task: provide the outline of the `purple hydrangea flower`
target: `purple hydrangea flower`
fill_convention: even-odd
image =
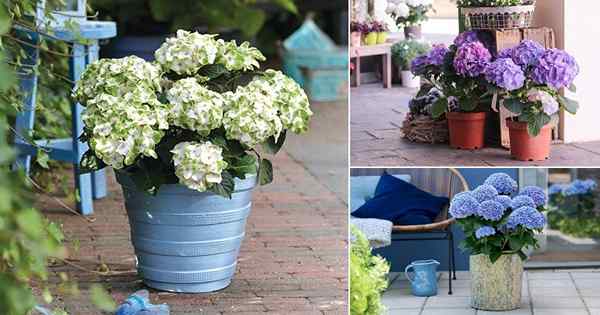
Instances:
[[[487,220],[493,221],[497,221],[501,219],[506,209],[502,204],[493,200],[488,200],[481,203],[477,215]]]
[[[512,209],[517,209],[526,206],[535,208],[536,206],[535,202],[534,201],[531,197],[523,195],[519,195],[512,199],[511,206]]]
[[[411,63],[411,71],[414,75],[415,74],[423,70],[423,68],[429,65],[429,60],[427,55],[422,55],[413,59]]]
[[[484,183],[492,186],[496,189],[499,194],[504,195],[509,195],[517,191],[518,185],[516,181],[506,173],[494,173],[487,178]]]
[[[492,186],[487,184],[483,184],[472,191],[472,193],[475,199],[480,203],[484,202],[485,201],[494,199],[498,195],[498,191]]]
[[[512,59],[513,52],[514,48],[506,48],[499,52],[497,58],[508,58]]]
[[[535,186],[530,186],[523,188],[519,194],[520,195],[524,195],[530,197],[535,203],[536,208],[537,207],[546,205],[547,198],[546,194],[542,188]]]
[[[449,50],[445,45],[441,44],[435,44],[437,45],[433,45],[432,49],[429,51],[428,55],[429,63],[433,65],[437,65],[438,66],[443,64],[446,55],[449,51]]]
[[[451,203],[449,208],[449,212],[453,217],[458,219],[465,218],[472,215],[476,214],[479,210],[480,205],[471,192],[462,192],[455,195]]]
[[[539,229],[543,228],[546,223],[546,220],[543,214],[538,211],[534,208],[525,206],[517,209],[511,213],[509,217],[506,225],[508,229],[516,229],[519,225],[528,229]]]
[[[496,230],[493,227],[489,226],[482,226],[475,231],[475,235],[477,239],[480,239],[486,237],[491,236],[496,234]]]
[[[477,41],[475,42],[467,43],[458,48],[453,63],[456,72],[461,75],[471,77],[476,77],[483,73],[487,65],[491,60],[492,56],[486,47],[481,42]]]
[[[509,208],[511,206],[512,200],[509,196],[504,195],[500,195],[496,197],[493,199],[497,202],[502,204],[505,208]]]
[[[579,67],[575,59],[570,55],[564,51],[557,49],[547,49],[544,53],[538,60],[537,64],[535,65],[531,74],[532,78],[536,83],[545,84],[553,88],[558,89],[570,86],[579,72]]]
[[[526,68],[531,65],[535,65],[540,57],[544,54],[545,48],[540,44],[534,41],[528,40],[524,40],[517,46],[512,49],[511,59],[518,65]]]
[[[474,42],[479,41],[477,34],[475,31],[466,31],[462,33],[461,33],[455,38],[454,43],[457,47],[460,47],[465,44]]]
[[[496,85],[509,91],[515,90],[523,87],[525,80],[525,75],[522,69],[514,63],[512,59],[504,58],[499,58],[493,62],[489,63],[484,70],[485,76],[488,81]]]

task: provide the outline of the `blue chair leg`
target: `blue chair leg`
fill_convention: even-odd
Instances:
[[[78,195],[77,202],[77,207],[80,212],[85,215],[89,215],[93,213],[92,173],[81,174],[80,170],[79,163],[83,154],[87,151],[87,144],[80,141],[78,138],[83,132],[83,123],[81,115],[83,108],[79,103],[73,103],[71,107],[72,115],[73,162],[76,189]],[[84,45],[74,43],[72,49],[73,56],[70,59],[70,80],[77,81],[85,69],[86,61],[86,50]]]
[[[103,198],[107,195],[106,178],[105,173],[105,169],[102,169],[92,173],[92,193],[94,199],[99,199]],[[97,40],[88,46],[87,65],[97,60],[98,60],[99,54],[99,46]]]
[[[19,69],[20,85],[20,89],[23,94],[23,109],[16,115],[15,128],[14,143],[18,145],[27,141],[21,137],[28,137],[34,126],[36,101],[37,85],[38,78],[37,73],[34,68],[37,64],[39,56],[39,51],[37,47],[39,43],[39,35],[31,33],[17,31],[17,35],[23,41],[32,45],[23,44],[23,48],[25,55],[22,61],[22,65]],[[13,165],[13,169],[23,168],[26,174],[29,174],[31,166],[31,155],[23,153],[19,153]]]

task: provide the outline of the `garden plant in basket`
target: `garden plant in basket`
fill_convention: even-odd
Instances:
[[[405,38],[410,39],[418,39],[422,37],[421,24],[428,19],[427,14],[433,10],[433,0],[403,0],[395,4],[393,3],[389,3],[388,10],[389,14],[394,18],[398,27],[404,27]]]
[[[505,173],[495,173],[488,177],[483,184],[472,191],[463,192],[456,195],[451,202],[449,212],[463,229],[466,237],[461,246],[471,252],[470,261],[470,269],[472,280],[471,305],[477,309],[500,311],[516,309],[520,307],[523,266],[523,261],[527,259],[526,250],[539,247],[534,233],[543,231],[546,221],[544,213],[547,198],[543,189],[535,186],[524,187],[519,191],[517,182]]]
[[[82,158],[82,165],[90,170],[111,166],[117,174],[117,179],[122,186],[131,227],[132,239],[138,259],[138,270],[147,285],[155,288],[180,292],[201,292],[217,290],[228,285],[235,270],[237,255],[244,233],[245,220],[250,210],[251,191],[257,183],[266,184],[272,181],[272,164],[257,152],[276,153],[282,146],[287,131],[301,133],[307,130],[311,111],[305,93],[293,80],[274,70],[258,71],[260,61],[265,59],[261,52],[247,43],[226,42],[214,36],[179,30],[176,36],[168,39],[155,53],[156,62],[151,63],[134,56],[117,59],[103,59],[93,63],[86,69],[74,91],[74,96],[85,108],[83,119],[85,127],[82,138],[89,143],[90,149]]]
[[[532,21],[535,8],[535,0],[456,0],[457,4],[464,19],[465,28],[474,30],[483,29],[493,30],[494,29],[517,29],[530,27]]]

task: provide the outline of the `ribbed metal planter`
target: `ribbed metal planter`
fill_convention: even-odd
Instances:
[[[251,193],[256,184],[256,175],[243,180],[235,179],[235,191],[230,200],[208,192],[201,193],[189,189],[182,185],[162,185],[156,197],[138,190],[127,175],[117,171],[117,180],[122,186],[127,211],[131,228],[131,237],[137,258],[138,272],[146,285],[159,290],[194,293],[215,291],[228,286],[236,270],[236,264],[240,246],[245,234],[245,223],[251,208]]]
[[[493,264],[487,255],[471,255],[470,260],[471,286],[471,304],[473,308],[482,310],[497,311],[506,311],[518,309],[521,305],[521,295],[523,266],[523,262],[518,255],[504,255]]]

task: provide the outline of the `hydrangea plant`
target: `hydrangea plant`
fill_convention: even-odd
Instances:
[[[392,15],[395,20],[398,27],[411,26],[417,26],[424,22],[428,20],[427,14],[433,10],[433,0],[401,0],[396,3],[389,6],[394,8],[390,10]]]
[[[139,188],[151,193],[156,193],[161,184],[181,184],[199,192],[210,191],[229,198],[234,189],[234,179],[256,174],[261,185],[272,181],[272,166],[270,161],[262,157],[258,152],[277,153],[285,141],[286,131],[301,133],[306,131],[312,114],[307,96],[300,86],[279,71],[272,70],[258,71],[260,61],[266,60],[261,52],[246,42],[239,45],[234,41],[226,42],[211,34],[203,34],[179,30],[175,37],[168,38],[155,53],[156,61],[151,63],[135,56],[118,59],[102,59],[91,64],[78,82],[73,95],[85,108],[83,115],[84,129],[81,139],[89,143],[90,149],[84,155],[81,163],[86,172],[109,166],[130,176]]]
[[[547,214],[550,227],[569,235],[577,237],[594,238],[600,237],[600,215],[596,210],[597,188],[598,186],[596,181],[592,179],[581,180],[577,179],[570,183],[566,184],[554,184],[549,187],[549,202],[551,211]]]
[[[484,184],[472,191],[462,192],[454,196],[450,204],[449,212],[452,216],[464,230],[466,237],[461,246],[471,251],[473,255],[482,254],[489,256],[492,262],[496,261],[503,255],[518,254],[524,261],[527,257],[524,251],[526,247],[538,248],[535,232],[541,232],[547,222],[543,213],[546,209],[546,196],[542,188],[531,186],[525,187],[518,193],[516,183],[509,175],[502,173],[496,173],[488,177]]]

